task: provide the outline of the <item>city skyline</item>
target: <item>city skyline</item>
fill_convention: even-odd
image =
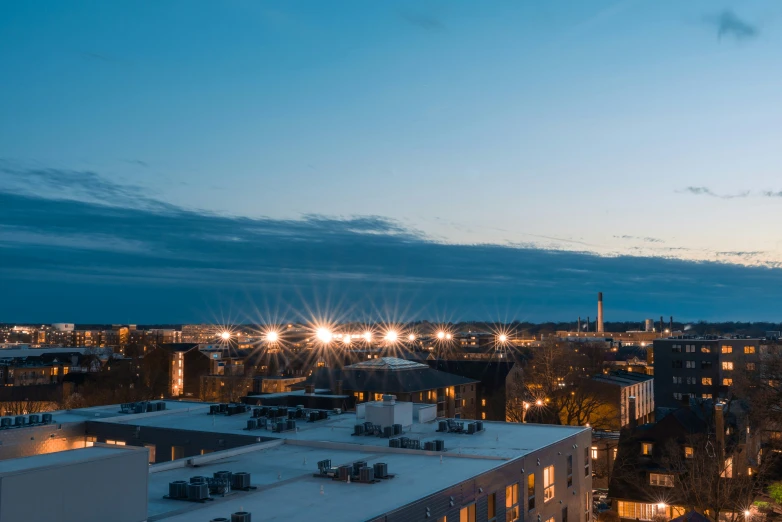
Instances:
[[[596,291],[606,292],[606,317],[629,320],[672,315],[688,320],[777,320],[782,310],[771,297],[782,288],[782,243],[768,225],[782,219],[777,157],[780,79],[774,72],[780,53],[782,9],[772,2],[640,2],[627,0],[538,5],[501,2],[477,11],[467,3],[399,2],[392,5],[341,2],[342,9],[298,3],[240,3],[218,7],[208,3],[52,4],[46,12],[24,3],[0,6],[0,66],[14,80],[0,85],[0,220],[0,317],[9,321],[136,322],[200,322],[244,315],[250,322],[296,309],[356,318],[522,321],[566,320],[589,314]]]

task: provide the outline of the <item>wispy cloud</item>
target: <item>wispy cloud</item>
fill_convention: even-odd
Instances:
[[[763,196],[767,197],[776,198],[782,198],[782,191],[763,191]]]
[[[642,241],[648,243],[665,243],[665,241],[661,239],[652,237],[644,237],[628,235],[623,235],[619,236],[617,235],[612,236],[616,239],[629,240],[638,241]]]
[[[442,30],[446,27],[441,20],[434,15],[420,12],[400,11],[399,14],[400,18],[411,25],[428,31],[438,31]]]
[[[755,38],[759,33],[758,27],[745,20],[741,19],[734,12],[726,10],[718,14],[706,17],[706,22],[716,28],[718,40],[729,37],[739,40],[745,40]]]
[[[696,195],[701,195],[723,199],[728,199],[745,198],[750,195],[750,191],[745,191],[733,194],[721,194],[715,193],[711,188],[700,186],[688,186],[680,192]]]

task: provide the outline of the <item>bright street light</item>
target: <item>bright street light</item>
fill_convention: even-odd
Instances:
[[[363,335],[364,340],[368,343],[371,342],[372,338],[372,333],[369,331],[365,331]]]
[[[440,330],[437,334],[437,338],[442,340],[443,339],[445,338],[445,332],[441,331]]]
[[[316,336],[321,342],[326,343],[331,342],[333,336],[331,331],[326,328],[318,328],[316,332]]]
[[[416,337],[415,335],[411,333],[411,334],[408,335],[408,340],[412,342],[413,341],[415,341]]]
[[[448,333],[449,334],[445,334],[447,335],[445,336],[447,340],[453,339],[452,338],[452,334]]]
[[[535,403],[537,406],[541,406],[543,405],[543,401],[539,399],[538,400],[537,399]]]
[[[223,331],[220,335],[220,336],[223,340],[227,340],[230,339],[231,335],[230,332],[226,331]]]
[[[274,331],[270,331],[265,335],[265,340],[270,343],[274,343],[278,341],[279,340],[279,336],[278,332]]]
[[[398,338],[398,333],[394,330],[390,330],[386,333],[385,337],[385,341],[393,343],[396,342]]]
[[[507,342],[507,335],[503,334],[500,334],[498,338],[499,342],[503,343]]]

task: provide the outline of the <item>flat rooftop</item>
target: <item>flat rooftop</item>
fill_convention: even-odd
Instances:
[[[120,422],[133,425],[243,435],[252,435],[300,441],[325,441],[350,445],[358,449],[363,446],[388,449],[388,438],[373,436],[353,436],[354,426],[365,421],[352,412],[332,415],[327,419],[310,423],[302,419],[297,420],[297,430],[278,433],[262,429],[246,430],[247,419],[252,418],[250,412],[230,416],[222,415],[208,415],[209,404],[186,403],[191,407],[143,414],[103,418],[93,417],[89,420],[110,423]],[[423,423],[414,422],[411,427],[406,428],[402,436],[420,439],[422,447],[425,441],[443,439],[447,453],[463,454],[500,459],[515,458],[588,429],[583,427],[530,424],[520,424],[484,421],[484,431],[473,435],[437,432],[438,421]],[[463,418],[461,422],[471,422]]]
[[[0,461],[0,477],[4,474],[41,468],[61,466],[73,463],[93,460],[100,458],[126,453],[129,451],[139,451],[139,449],[131,446],[95,446],[87,448],[56,452]]]

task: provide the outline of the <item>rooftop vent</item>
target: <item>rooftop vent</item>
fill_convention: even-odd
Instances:
[[[251,514],[248,512],[240,511],[242,512],[237,512],[232,514],[231,517],[231,522],[251,522]]]

